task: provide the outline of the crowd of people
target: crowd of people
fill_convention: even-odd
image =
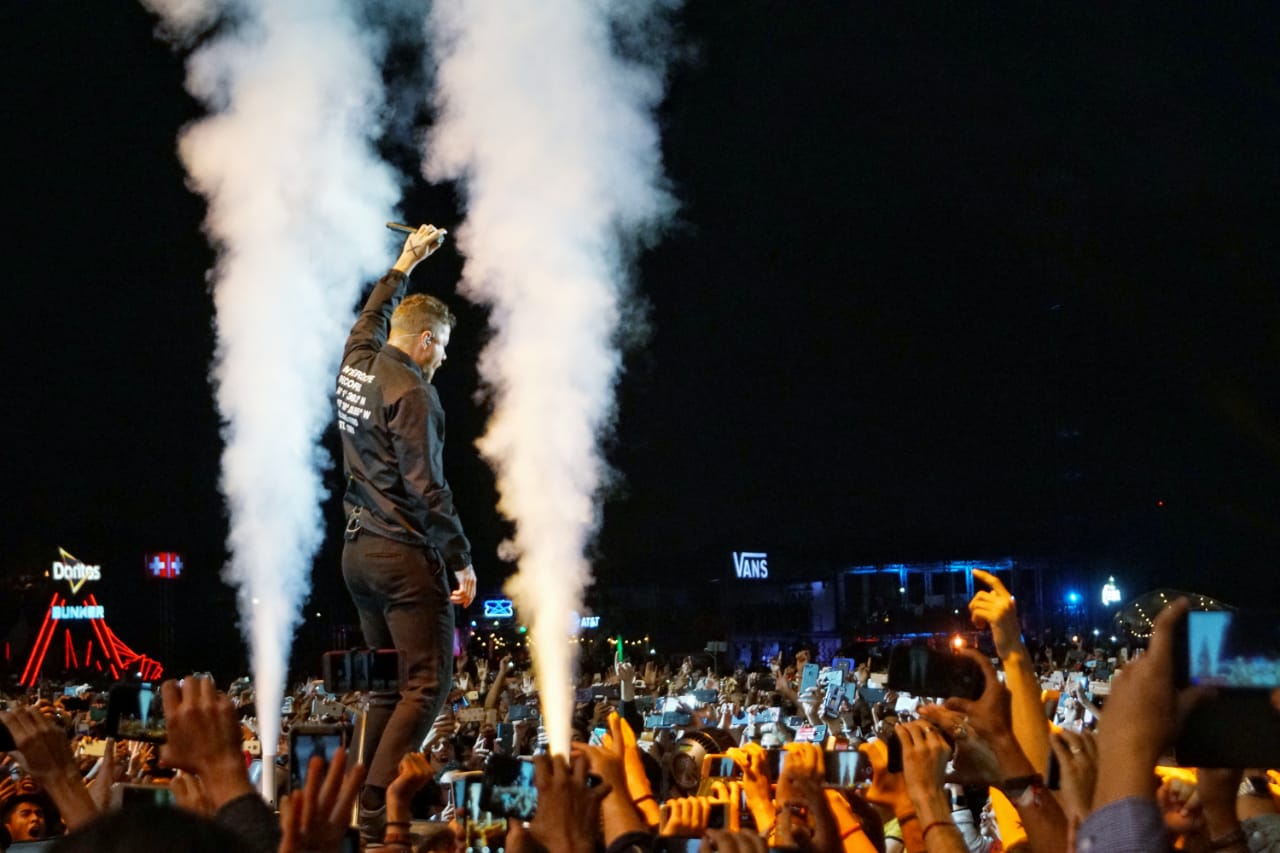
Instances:
[[[969,605],[974,624],[988,631],[994,657],[973,648],[957,650],[981,681],[961,696],[914,696],[898,691],[868,661],[813,661],[807,649],[758,669],[717,672],[688,659],[666,666],[620,662],[609,672],[586,674],[575,691],[575,745],[568,756],[547,753],[537,685],[521,660],[461,655],[454,663],[454,687],[420,749],[406,751],[385,791],[385,822],[378,838],[360,838],[355,826],[366,767],[356,761],[368,695],[330,695],[320,680],[302,683],[288,699],[279,754],[278,812],[260,792],[260,762],[273,754],[258,743],[251,692],[243,682],[220,691],[207,675],[161,684],[166,735],[163,744],[106,738],[107,696],[84,684],[57,698],[13,697],[0,717],[13,742],[0,777],[0,840],[17,850],[38,841],[55,850],[164,850],[343,851],[359,847],[488,853],[511,849],[560,853],[708,850],[747,853],[778,847],[814,853],[1157,850],[1280,850],[1280,775],[1275,767],[1189,768],[1174,765],[1169,753],[1181,720],[1206,691],[1174,684],[1174,631],[1188,604],[1176,602],[1159,615],[1147,650],[1132,659],[1089,663],[1088,654],[1059,659],[1024,645],[1014,600],[993,576],[980,574],[986,586]],[[316,749],[303,768],[290,767],[290,731],[333,731],[348,748]],[[1274,755],[1274,745],[1258,741],[1258,756]]]

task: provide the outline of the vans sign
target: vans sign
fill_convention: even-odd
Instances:
[[[767,560],[767,554],[763,552],[732,552],[735,572],[738,579],[767,579],[769,575]]]

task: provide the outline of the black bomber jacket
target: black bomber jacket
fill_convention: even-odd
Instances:
[[[335,408],[342,441],[347,487],[343,504],[350,522],[357,508],[361,530],[397,541],[434,548],[439,551],[449,569],[457,571],[471,564],[470,546],[454,508],[452,494],[442,470],[446,419],[437,392],[406,353],[386,343],[391,313],[405,293],[407,277],[393,269],[376,283],[347,339],[335,391]]]

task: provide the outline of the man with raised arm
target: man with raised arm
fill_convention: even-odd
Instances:
[[[456,513],[443,469],[445,416],[431,379],[444,361],[455,317],[441,300],[420,293],[404,297],[409,272],[442,244],[445,232],[426,224],[408,237],[394,267],[376,284],[347,339],[334,397],[347,477],[345,543],[342,560],[343,576],[359,614],[364,639],[369,648],[395,648],[401,652],[401,691],[371,696],[361,759],[369,768],[360,808],[361,835],[368,840],[381,840],[385,821],[385,792],[406,752],[418,749],[449,693],[452,677],[453,604],[468,606],[475,596],[476,578],[471,563],[470,546]]]

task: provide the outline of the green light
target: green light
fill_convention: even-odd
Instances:
[[[518,627],[518,633],[523,635],[527,633],[527,627],[523,625]]]

